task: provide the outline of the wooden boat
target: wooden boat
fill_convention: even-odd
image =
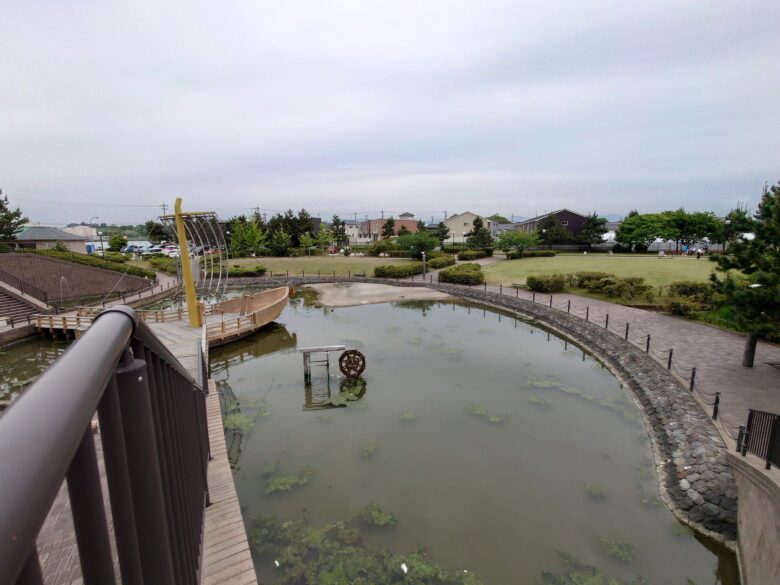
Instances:
[[[203,305],[203,313],[206,326],[206,336],[211,347],[216,346],[236,340],[251,334],[278,318],[286,305],[290,294],[289,287],[285,286],[254,293],[244,294],[244,296],[209,305]]]

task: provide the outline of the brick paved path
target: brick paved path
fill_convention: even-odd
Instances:
[[[572,313],[585,319],[587,310],[589,321],[604,325],[609,314],[609,330],[623,337],[627,321],[629,325],[629,339],[638,346],[645,348],[647,334],[651,336],[651,353],[660,363],[667,364],[669,349],[673,350],[673,370],[681,379],[690,380],[691,368],[696,367],[695,391],[706,405],[713,404],[715,392],[720,392],[720,417],[726,430],[732,438],[736,439],[739,425],[746,424],[749,408],[780,413],[780,345],[759,341],[754,368],[744,368],[741,364],[745,337],[741,335],[689,320],[568,293],[553,294],[553,307],[566,311],[569,306]],[[486,290],[528,299],[533,298],[533,292],[489,284]],[[550,295],[537,292],[535,301],[549,305]],[[504,259],[504,257],[479,259],[479,264],[490,264]],[[431,271],[425,278],[436,283],[438,271]],[[421,280],[420,276],[409,280]]]

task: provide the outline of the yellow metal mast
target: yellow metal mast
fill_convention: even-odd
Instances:
[[[184,286],[190,326],[197,327],[201,327],[200,316],[200,311],[197,301],[195,287],[192,274],[191,262],[184,223],[181,209],[182,199],[178,196],[175,201],[175,221],[180,250],[180,256]]]

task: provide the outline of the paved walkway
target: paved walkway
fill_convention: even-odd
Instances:
[[[744,336],[690,320],[568,293],[552,294],[553,307],[564,310],[598,324],[605,325],[609,314],[609,330],[624,338],[626,326],[629,322],[629,339],[639,347],[645,348],[648,333],[651,339],[650,353],[660,362],[667,366],[670,348],[672,352],[672,369],[681,379],[690,380],[691,368],[696,368],[695,391],[705,404],[712,405],[715,392],[720,392],[720,419],[731,438],[736,439],[739,426],[746,424],[749,408],[780,413],[780,345],[759,341],[754,368],[742,368],[741,361],[745,340]],[[530,299],[534,297],[533,292],[496,285],[487,284],[488,291]],[[536,293],[536,301],[549,306],[551,294]],[[476,260],[482,265],[503,261],[504,256]],[[432,271],[425,277],[436,282],[438,271]]]

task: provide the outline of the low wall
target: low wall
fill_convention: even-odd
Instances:
[[[36,335],[36,330],[34,325],[25,324],[21,326],[10,328],[0,332],[0,349],[8,345]]]
[[[764,469],[764,461],[750,454],[746,457],[730,452],[728,458],[736,480],[739,494],[738,524],[739,530],[739,556],[743,585],[759,585],[780,583],[780,554],[777,547],[780,542],[780,470],[776,469],[768,472]]]
[[[680,384],[673,375],[648,355],[630,343],[596,325],[564,312],[523,299],[456,285],[369,278],[326,277],[318,278],[292,277],[288,279],[254,278],[230,279],[235,286],[277,286],[285,284],[300,285],[327,282],[362,282],[406,287],[421,286],[516,312],[520,315],[569,338],[588,349],[612,371],[631,392],[640,408],[652,445],[662,500],[680,521],[702,534],[722,543],[731,550],[736,550],[737,522],[737,486],[727,461],[728,450],[709,416],[702,409],[691,393]]]

